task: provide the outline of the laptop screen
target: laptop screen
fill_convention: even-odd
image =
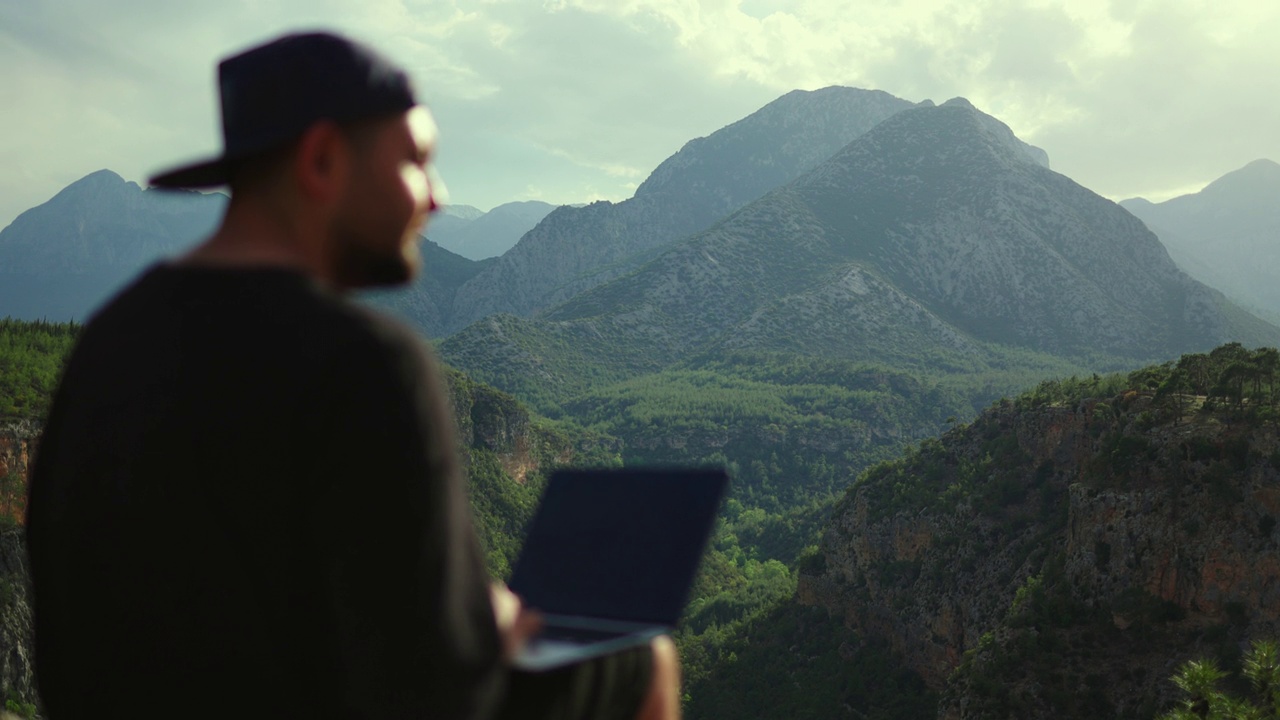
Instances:
[[[626,468],[622,469],[564,470],[552,474],[511,579],[510,588],[522,597],[526,606],[550,614],[575,615],[674,626],[680,616],[729,478],[722,469]]]

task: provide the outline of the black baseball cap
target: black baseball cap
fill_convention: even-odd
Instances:
[[[344,123],[401,113],[418,104],[407,74],[367,46],[329,32],[286,35],[221,61],[218,68],[224,149],[221,156],[158,173],[148,181],[158,187],[193,188],[212,187],[228,183],[232,169],[238,161],[280,147],[300,136],[311,124],[324,119]]]

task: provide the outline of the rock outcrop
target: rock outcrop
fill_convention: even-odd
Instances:
[[[3,505],[0,509],[0,701],[12,701],[19,705],[37,705],[37,696],[34,675],[33,632],[29,580],[23,531],[19,524],[25,513],[25,488],[39,430],[32,422],[10,422],[0,426],[0,482],[4,482]]]
[[[1174,689],[1168,681],[1178,662],[1198,656],[1237,657],[1245,640],[1280,635],[1280,433],[1274,425],[1219,412],[1191,411],[1203,399],[1182,398],[1187,414],[1172,413],[1149,394],[1133,392],[1061,404],[1003,403],[893,465],[880,466],[862,479],[837,509],[822,541],[821,554],[801,573],[798,595],[803,603],[826,607],[864,634],[888,643],[904,663],[944,696],[939,717],[1146,717],[1167,704]]]

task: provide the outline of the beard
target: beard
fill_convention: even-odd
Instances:
[[[416,275],[421,262],[415,237],[412,241],[403,237],[395,244],[369,242],[369,237],[357,237],[355,233],[343,233],[338,237],[335,272],[339,287],[352,289],[397,286],[409,283]]]

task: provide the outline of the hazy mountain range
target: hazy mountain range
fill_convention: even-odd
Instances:
[[[542,203],[509,203],[486,213],[462,205],[433,220],[427,232],[456,247],[534,224],[503,256],[475,262],[428,241],[426,272],[411,288],[374,296],[434,336],[446,335],[483,319],[444,347],[464,366],[492,367],[500,356],[515,361],[511,371],[547,360],[521,344],[554,343],[590,355],[586,362],[645,368],[714,349],[792,350],[853,359],[928,362],[989,357],[993,346],[1064,356],[1151,359],[1232,339],[1275,343],[1275,331],[1177,270],[1157,240],[1130,214],[1049,169],[1047,156],[959,98],[936,108],[929,101],[916,105],[881,92],[838,87],[788,93],[751,115],[685,147],[658,166],[629,201],[553,209]],[[107,170],[85,177],[0,232],[0,313],[22,317],[78,318],[148,262],[180,250],[214,226],[225,196],[143,190]],[[1157,206],[1130,203],[1141,212],[1183,212],[1171,222],[1185,233],[1210,233],[1215,218],[1240,218],[1229,203],[1263,205],[1274,163],[1256,163],[1194,195]],[[1261,254],[1267,218],[1223,234],[1252,240]],[[611,338],[610,350],[589,349],[581,335]],[[491,317],[500,312],[542,313],[543,321]],[[1212,200],[1217,211],[1194,210]]]
[[[0,315],[25,319],[80,320],[143,267],[160,257],[180,252],[213,229],[225,206],[226,195],[144,189],[108,170],[100,170],[73,183],[44,204],[23,213],[0,232]]]
[[[502,255],[519,241],[521,237],[535,226],[557,206],[538,201],[521,201],[499,205],[487,213],[468,205],[450,206],[431,219],[425,235],[443,248],[463,257],[477,261]]]
[[[1121,205],[1145,222],[1160,238],[1175,261],[1192,276],[1221,290],[1234,299],[1272,319],[1280,318],[1280,164],[1261,158],[1211,183],[1199,192],[1178,197],[1158,204],[1139,198],[1122,201]]]
[[[0,317],[83,321],[100,305],[149,264],[178,255],[214,230],[228,199],[223,194],[141,188],[108,170],[101,170],[71,184],[46,203],[24,212],[8,227],[0,231]],[[451,311],[450,301],[459,286],[487,266],[453,254],[427,239],[423,243],[424,271],[410,289],[370,294],[371,298],[433,335],[438,335]]]

